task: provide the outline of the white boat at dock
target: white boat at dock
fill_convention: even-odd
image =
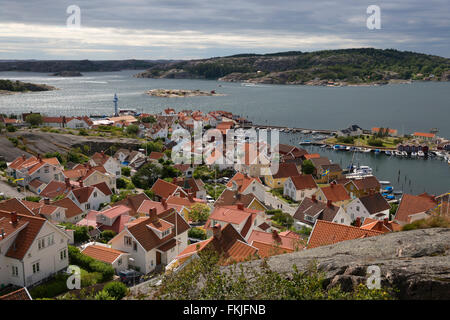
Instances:
[[[390,185],[391,184],[390,181],[379,181],[380,184],[385,185]]]
[[[399,157],[403,156],[402,152],[400,151],[395,151],[395,155],[397,156],[401,156]]]
[[[411,157],[415,157],[419,154],[417,152],[411,152]]]
[[[402,156],[407,156],[408,155],[406,151],[402,151]]]
[[[356,178],[354,179],[362,178],[370,176],[373,176],[373,169],[368,166],[363,166],[365,165],[357,167],[350,173],[345,175],[347,179],[348,178]]]
[[[362,152],[366,153],[371,152],[371,149],[369,148],[362,148]]]
[[[424,157],[425,155],[423,151],[418,151],[417,154],[419,157]]]

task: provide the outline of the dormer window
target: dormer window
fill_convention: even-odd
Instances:
[[[171,233],[171,229],[168,229],[164,231],[161,233],[161,238],[163,238],[167,236]]]

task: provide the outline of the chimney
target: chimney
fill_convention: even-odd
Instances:
[[[361,225],[361,218],[359,217],[356,218],[355,226],[359,228]]]
[[[327,207],[330,207],[331,209],[332,205],[332,201],[331,200],[327,200]]]
[[[157,218],[157,211],[155,207],[153,207],[149,209],[149,217],[151,221],[155,221]]]
[[[161,200],[162,206],[163,204],[164,209],[167,209],[167,203],[165,198],[162,198]]]
[[[69,178],[65,178],[65,182],[66,188],[70,188],[71,184],[70,183],[70,179]]]
[[[17,213],[18,212],[14,211],[12,212],[11,213],[11,222],[13,225],[17,223],[18,221],[17,217]]]
[[[189,201],[191,202],[195,201],[192,199],[194,198],[192,193],[188,193],[187,198],[188,196]]]
[[[388,226],[389,222],[389,218],[384,218],[383,223],[385,226]]]
[[[39,160],[37,161],[42,162],[41,156],[39,152],[37,155],[37,158]]]
[[[79,183],[80,188],[81,188],[85,187],[83,185],[83,180],[81,179],[80,178]]]
[[[22,154],[22,158],[24,162],[26,159],[26,158],[25,154]]]
[[[44,198],[44,204],[46,205],[50,205],[50,199],[48,198]]]
[[[240,202],[238,203],[237,204],[237,209],[242,210],[244,210],[244,204]]]
[[[311,198],[313,202],[317,202],[316,195],[312,195],[312,197]]]
[[[213,233],[213,237],[217,239],[221,239],[222,233],[220,224],[217,224],[212,227]]]
[[[272,232],[272,237],[276,242],[280,242],[280,240],[281,240],[277,230],[273,229]]]

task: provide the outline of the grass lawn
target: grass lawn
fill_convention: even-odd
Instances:
[[[214,188],[214,184],[205,184],[205,188],[207,192],[208,195],[212,197],[216,200],[221,194],[226,187],[225,185],[221,184],[215,184],[216,188]]]
[[[281,200],[289,204],[297,204],[298,202],[292,200],[292,199],[284,197],[283,194],[283,188],[273,188],[275,189],[271,189],[270,192],[271,194],[277,197]]]
[[[372,137],[376,139],[381,139],[383,144],[382,148],[396,148],[398,141],[395,141],[399,138],[392,137],[388,137],[378,138],[373,136],[365,135],[364,134],[364,138],[355,138],[353,143],[349,143],[343,142],[338,140],[338,138],[330,138],[324,141],[329,144],[342,144],[354,146],[367,147],[376,148],[376,146],[372,146],[368,144],[368,140]]]

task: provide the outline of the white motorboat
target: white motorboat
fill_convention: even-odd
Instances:
[[[373,169],[368,166],[361,166],[357,167],[350,173],[346,175],[346,178],[361,178],[369,176],[373,176]]]
[[[402,151],[402,156],[407,156],[408,155],[406,151]]]
[[[379,181],[380,184],[385,185],[390,185],[391,184],[390,181]]]
[[[364,148],[363,147],[362,152],[366,153],[371,152],[371,149],[369,148]]]
[[[417,154],[419,157],[424,157],[425,155],[423,151],[418,151]]]
[[[411,157],[416,157],[418,155],[417,152],[411,152]]]
[[[403,156],[402,152],[400,151],[395,151],[395,155],[397,156],[401,156],[399,157]]]

